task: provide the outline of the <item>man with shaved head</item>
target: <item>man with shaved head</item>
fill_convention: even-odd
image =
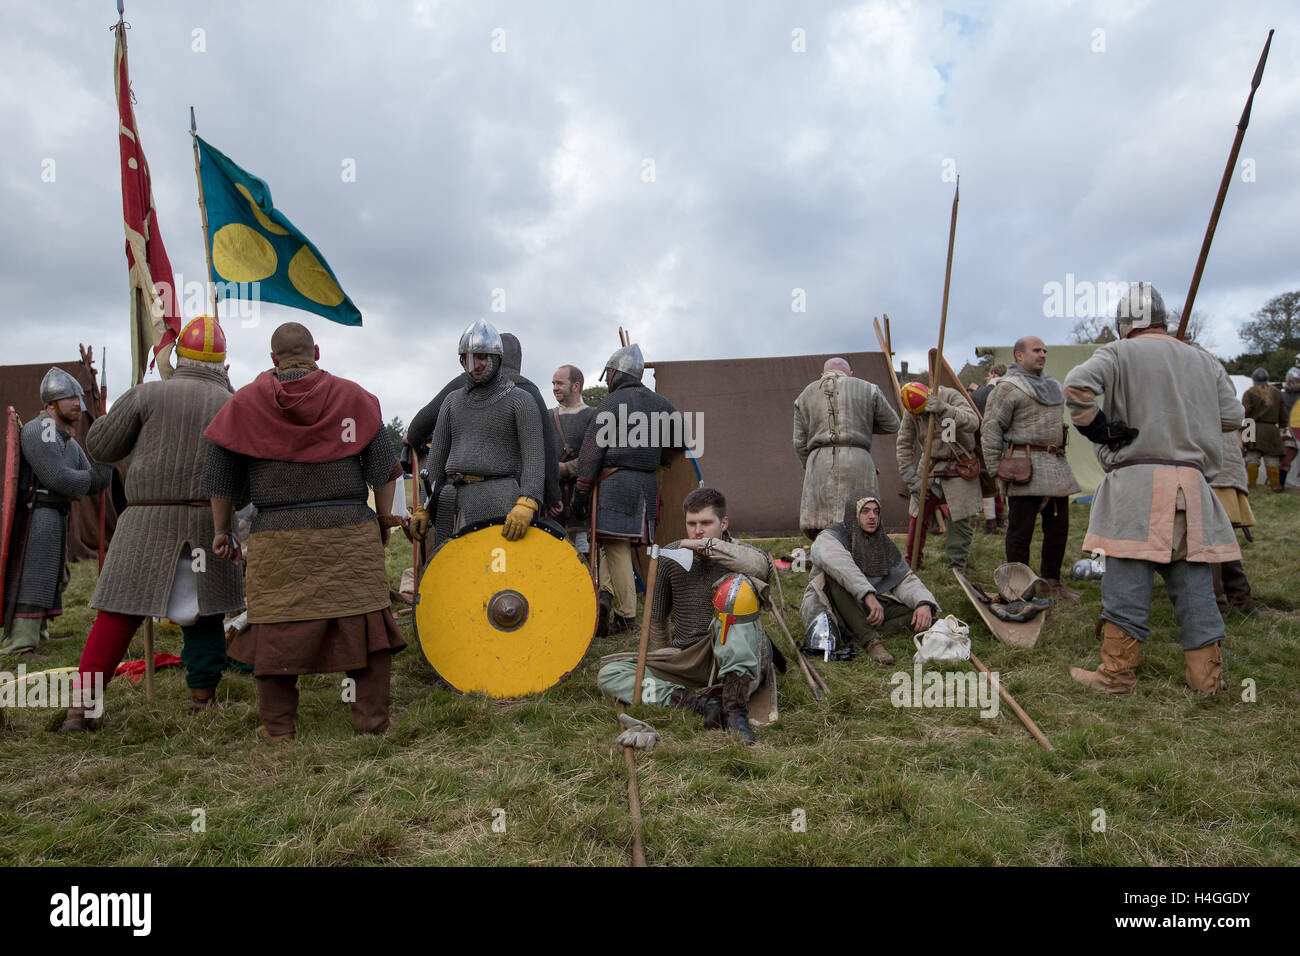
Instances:
[[[400,469],[376,398],[356,384],[317,367],[320,351],[306,327],[288,322],[272,333],[272,368],[238,391],[217,413],[203,435],[211,441],[202,488],[211,501],[215,529],[212,552],[238,563],[242,551],[232,529],[232,510],[250,499],[257,508],[251,530],[245,586],[249,627],[231,642],[229,656],[252,666],[257,680],[260,733],[271,742],[291,739],[295,734],[299,674],[345,672],[355,733],[381,733],[389,727],[391,655],[406,645],[391,613],[385,555],[389,528],[378,519],[389,514]],[[367,503],[373,488],[376,511]]]
[[[1044,372],[1048,347],[1036,336],[1024,336],[1013,345],[1014,362],[997,382],[987,402],[981,437],[984,461],[1008,497],[1007,561],[1029,564],[1031,543],[1038,516],[1042,514],[1043,540],[1039,573],[1044,592],[1052,598],[1078,598],[1078,593],[1063,587],[1059,578],[1069,531],[1069,496],[1080,490],[1066,459],[1065,395],[1061,383]]]
[[[815,538],[823,529],[840,520],[847,495],[853,488],[863,488],[876,495],[878,489],[876,467],[871,455],[872,435],[899,431],[900,420],[883,392],[870,382],[853,376],[849,363],[841,356],[826,360],[821,378],[806,387],[795,401],[793,443],[805,471],[800,510],[800,527],[809,538]]]

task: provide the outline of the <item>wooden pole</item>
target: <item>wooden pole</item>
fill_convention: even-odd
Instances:
[[[412,473],[412,514],[420,508],[419,494],[420,476],[418,449],[412,444],[411,449]],[[420,559],[421,541],[412,534],[413,552],[413,597],[419,593]]]
[[[804,657],[783,618],[785,604],[779,572],[769,559],[770,574],[777,591],[777,599],[770,611],[790,644],[791,651],[811,689],[815,699],[820,700],[823,691],[829,697],[830,689],[820,674]]]
[[[628,796],[633,835],[633,867],[647,867],[642,836],[642,817],[633,747],[623,746],[624,759],[628,772]],[[620,701],[617,708],[619,714],[626,713],[626,709]]]
[[[192,139],[196,177],[198,184],[198,202],[201,212],[201,217],[204,240],[204,248],[208,272],[207,279],[211,303],[213,320],[217,319],[216,285],[212,280],[213,269],[212,258],[212,249],[209,232],[209,227],[200,168],[200,155],[197,138],[194,106],[190,106],[191,122],[190,131]]]
[[[146,699],[152,702],[155,692],[155,670],[153,620],[152,616],[146,616],[144,624],[145,682]]]
[[[633,708],[640,704],[642,687],[646,665],[646,659],[651,622],[651,616],[657,573],[657,566],[659,558],[659,545],[652,545],[649,551],[651,558],[647,575],[645,600],[643,610],[632,704]]]
[[[959,180],[958,176],[952,206],[940,324],[936,360],[930,363],[930,388],[932,392],[937,389],[938,377],[938,361],[942,359],[946,328],[946,324],[959,197]],[[921,549],[921,534],[926,500],[929,492],[931,448],[935,427],[934,415],[930,415],[922,458],[921,479],[922,483],[912,549],[909,561],[912,568],[917,568]]]
[[[999,694],[1008,704],[1014,713],[1025,727],[1043,748],[1050,751],[1055,750],[1046,736],[1016,702],[999,680],[998,685]],[[973,651],[969,657],[978,670],[991,677],[991,671],[980,661]]]
[[[1205,234],[1177,331],[1177,338],[1183,338],[1192,313],[1193,305],[1229,185],[1234,172],[1238,155],[1249,121],[1255,92],[1260,85],[1274,30],[1270,30],[1251,83],[1251,89],[1241,116]]]

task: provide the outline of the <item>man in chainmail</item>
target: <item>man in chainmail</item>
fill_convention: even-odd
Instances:
[[[837,357],[826,361],[820,379],[807,385],[794,402],[793,445],[804,470],[800,510],[800,527],[808,538],[815,539],[821,530],[838,519],[850,489],[864,487],[874,492],[877,488],[877,469],[871,453],[873,435],[897,433],[901,422],[885,394],[871,382],[854,376],[847,360]]]
[[[541,416],[530,396],[502,373],[503,339],[491,324],[477,319],[460,338],[460,359],[470,378],[465,387],[450,394],[442,404],[430,446],[429,470],[439,484],[434,512],[425,506],[415,512],[411,522],[412,534],[423,540],[434,515],[436,543],[440,543],[462,528],[483,521],[504,519],[503,535],[510,541],[523,537],[543,503],[546,460]]]
[[[62,593],[68,581],[67,554],[69,515],[72,502],[108,487],[112,477],[111,464],[91,462],[71,433],[82,413],[83,388],[69,373],[57,367],[49,369],[40,386],[42,413],[21,428],[17,507],[10,542],[10,558],[6,570],[3,614],[4,638],[0,646],[0,655],[15,655],[24,660],[43,660],[36,652],[44,621],[62,614]]]
[[[1026,336],[1013,345],[1014,362],[997,382],[987,404],[981,432],[982,451],[987,469],[996,476],[1003,459],[1029,459],[1031,473],[1027,482],[1014,483],[998,478],[1002,490],[1008,497],[1008,525],[1005,543],[1006,561],[1029,564],[1031,544],[1038,518],[1042,514],[1043,539],[1039,574],[1043,591],[1051,598],[1077,599],[1080,594],[1063,586],[1059,577],[1069,535],[1069,496],[1080,490],[1066,457],[1065,396],[1060,382],[1046,373],[1047,347],[1038,337]]]
[[[557,402],[556,408],[551,410],[549,417],[553,420],[559,445],[558,462],[567,535],[579,552],[585,555],[589,550],[588,529],[583,522],[573,518],[570,505],[577,478],[578,456],[586,431],[596,412],[595,407],[587,405],[582,398],[584,375],[575,365],[565,365],[556,370],[552,379],[552,390]]]
[[[772,571],[769,557],[761,550],[731,539],[724,495],[713,489],[696,489],[683,503],[689,538],[668,546],[670,550],[681,549],[685,553],[661,553],[652,602],[650,640],[641,698],[646,703],[689,710],[704,717],[706,728],[726,728],[751,745],[755,740],[748,716],[748,703],[774,660],[774,649],[757,616],[724,629],[713,600],[719,584],[729,576],[742,575],[759,603],[764,597]],[[604,657],[596,680],[601,690],[630,705],[635,688],[636,653]],[[695,693],[687,688],[706,688]],[[737,581],[735,590],[745,587]]]
[[[90,605],[98,610],[78,667],[83,706],[70,708],[61,730],[66,734],[90,728],[86,713],[100,710],[85,695],[99,693],[112,677],[144,617],[167,618],[180,625],[184,638],[182,653],[190,695],[190,713],[210,707],[227,660],[223,616],[244,608],[243,579],[236,565],[205,553],[214,532],[209,499],[202,497],[202,481],[209,443],[201,434],[232,393],[225,371],[226,340],[219,323],[205,315],[188,323],[177,340],[178,367],[168,380],[137,385],[118,398],[88,431],[87,448],[101,461],[131,460],[125,489],[129,505],[120,517]]]
[[[210,497],[215,528],[212,549],[219,557],[239,561],[240,548],[231,526],[234,508],[251,499],[256,508],[247,554],[246,594],[249,626],[230,643],[229,656],[254,667],[262,735],[273,742],[294,737],[300,674],[346,672],[355,733],[383,733],[389,726],[391,655],[406,646],[390,610],[385,553],[389,528],[368,505],[369,490],[373,488],[377,514],[388,517],[400,469],[376,398],[356,384],[318,368],[319,350],[305,326],[288,322],[275,330],[271,340],[273,368],[234,394],[203,433],[211,443],[203,481],[204,494]]]
[[[615,633],[636,628],[636,594],[631,547],[652,542],[657,514],[657,486],[655,472],[671,449],[684,446],[683,434],[663,436],[656,430],[655,423],[681,418],[668,401],[642,384],[644,361],[639,345],[631,344],[615,351],[607,362],[603,376],[610,389],[598,406],[585,434],[579,456],[572,510],[576,520],[589,519],[591,491],[596,490],[595,530],[599,549],[599,585],[598,634]]]
[[[558,465],[558,451],[561,442],[552,417],[548,412],[545,401],[537,386],[521,373],[522,349],[517,337],[508,331],[500,334],[502,349],[499,377],[512,381],[533,399],[542,420],[545,460],[544,510],[547,516],[554,517],[561,515],[563,505]],[[434,398],[415,415],[408,427],[405,444],[420,451],[422,459],[427,459],[428,445],[436,426],[441,408],[448,396],[471,386],[472,379],[469,371],[465,371],[448,382]],[[463,355],[469,328],[461,336],[459,351]]]
[[[874,492],[864,488],[852,493],[844,506],[843,519],[822,531],[811,545],[812,570],[801,604],[801,617],[807,629],[823,613],[835,616],[840,632],[862,642],[871,658],[886,667],[895,661],[883,644],[884,637],[907,622],[915,633],[927,631],[940,611],[936,599],[912,571],[894,543],[881,527],[881,503]]]

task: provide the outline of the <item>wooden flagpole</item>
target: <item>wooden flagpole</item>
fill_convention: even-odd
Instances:
[[[932,393],[938,388],[939,364],[942,359],[946,328],[946,320],[949,298],[951,273],[959,197],[959,179],[958,175],[952,206],[938,344],[935,360],[930,363],[930,389]],[[909,560],[912,569],[918,567],[923,517],[930,479],[929,475],[932,443],[935,429],[935,418],[931,413],[927,429],[927,435],[923,451],[921,474],[922,485],[911,552]]]
[[[191,117],[190,132],[192,139],[196,177],[198,185],[198,203],[201,213],[202,228],[204,237],[204,248],[208,274],[206,278],[210,296],[213,320],[217,320],[217,308],[216,287],[212,280],[213,269],[212,258],[212,250],[206,206],[200,168],[200,154],[197,141],[196,121],[194,107],[190,106]]]

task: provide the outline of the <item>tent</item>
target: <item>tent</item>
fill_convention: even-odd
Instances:
[[[823,364],[832,354],[742,359],[652,362],[656,391],[668,399],[678,411],[700,415],[703,425],[699,463],[707,486],[720,490],[727,498],[731,526],[739,533],[756,536],[800,536],[799,515],[803,470],[793,447],[793,403],[803,388],[820,377]],[[907,501],[896,463],[894,435],[876,435],[871,450],[877,466],[886,530],[893,532],[907,531]],[[879,352],[840,352],[857,375],[879,386],[897,412],[886,357]],[[681,503],[664,500],[664,509],[678,509]]]
[[[40,399],[40,384],[52,365],[62,368],[74,377],[84,388],[86,409],[74,430],[74,436],[84,450],[86,434],[93,420],[105,411],[104,398],[97,385],[91,353],[82,347],[82,360],[0,367],[0,411],[12,404],[24,424],[38,416],[43,408]],[[74,503],[70,511],[69,555],[70,560],[96,559],[98,555],[101,499],[104,503],[104,544],[105,550],[115,527],[118,509],[114,504],[115,497],[119,505],[124,504],[121,482],[115,478],[112,494],[90,496]]]
[[[1080,495],[1074,497],[1092,496],[1099,484],[1104,473],[1095,455],[1092,444],[1070,428],[1067,449],[1067,461],[1081,489]],[[1046,373],[1063,383],[1068,373],[1075,367],[1090,358],[1101,344],[1072,344],[1068,345],[1047,345]],[[1009,366],[1014,363],[1014,355],[1011,346],[1003,347],[976,347],[976,356],[993,355],[995,364],[1001,363]],[[1068,416],[1063,412],[1063,422],[1068,423]]]

